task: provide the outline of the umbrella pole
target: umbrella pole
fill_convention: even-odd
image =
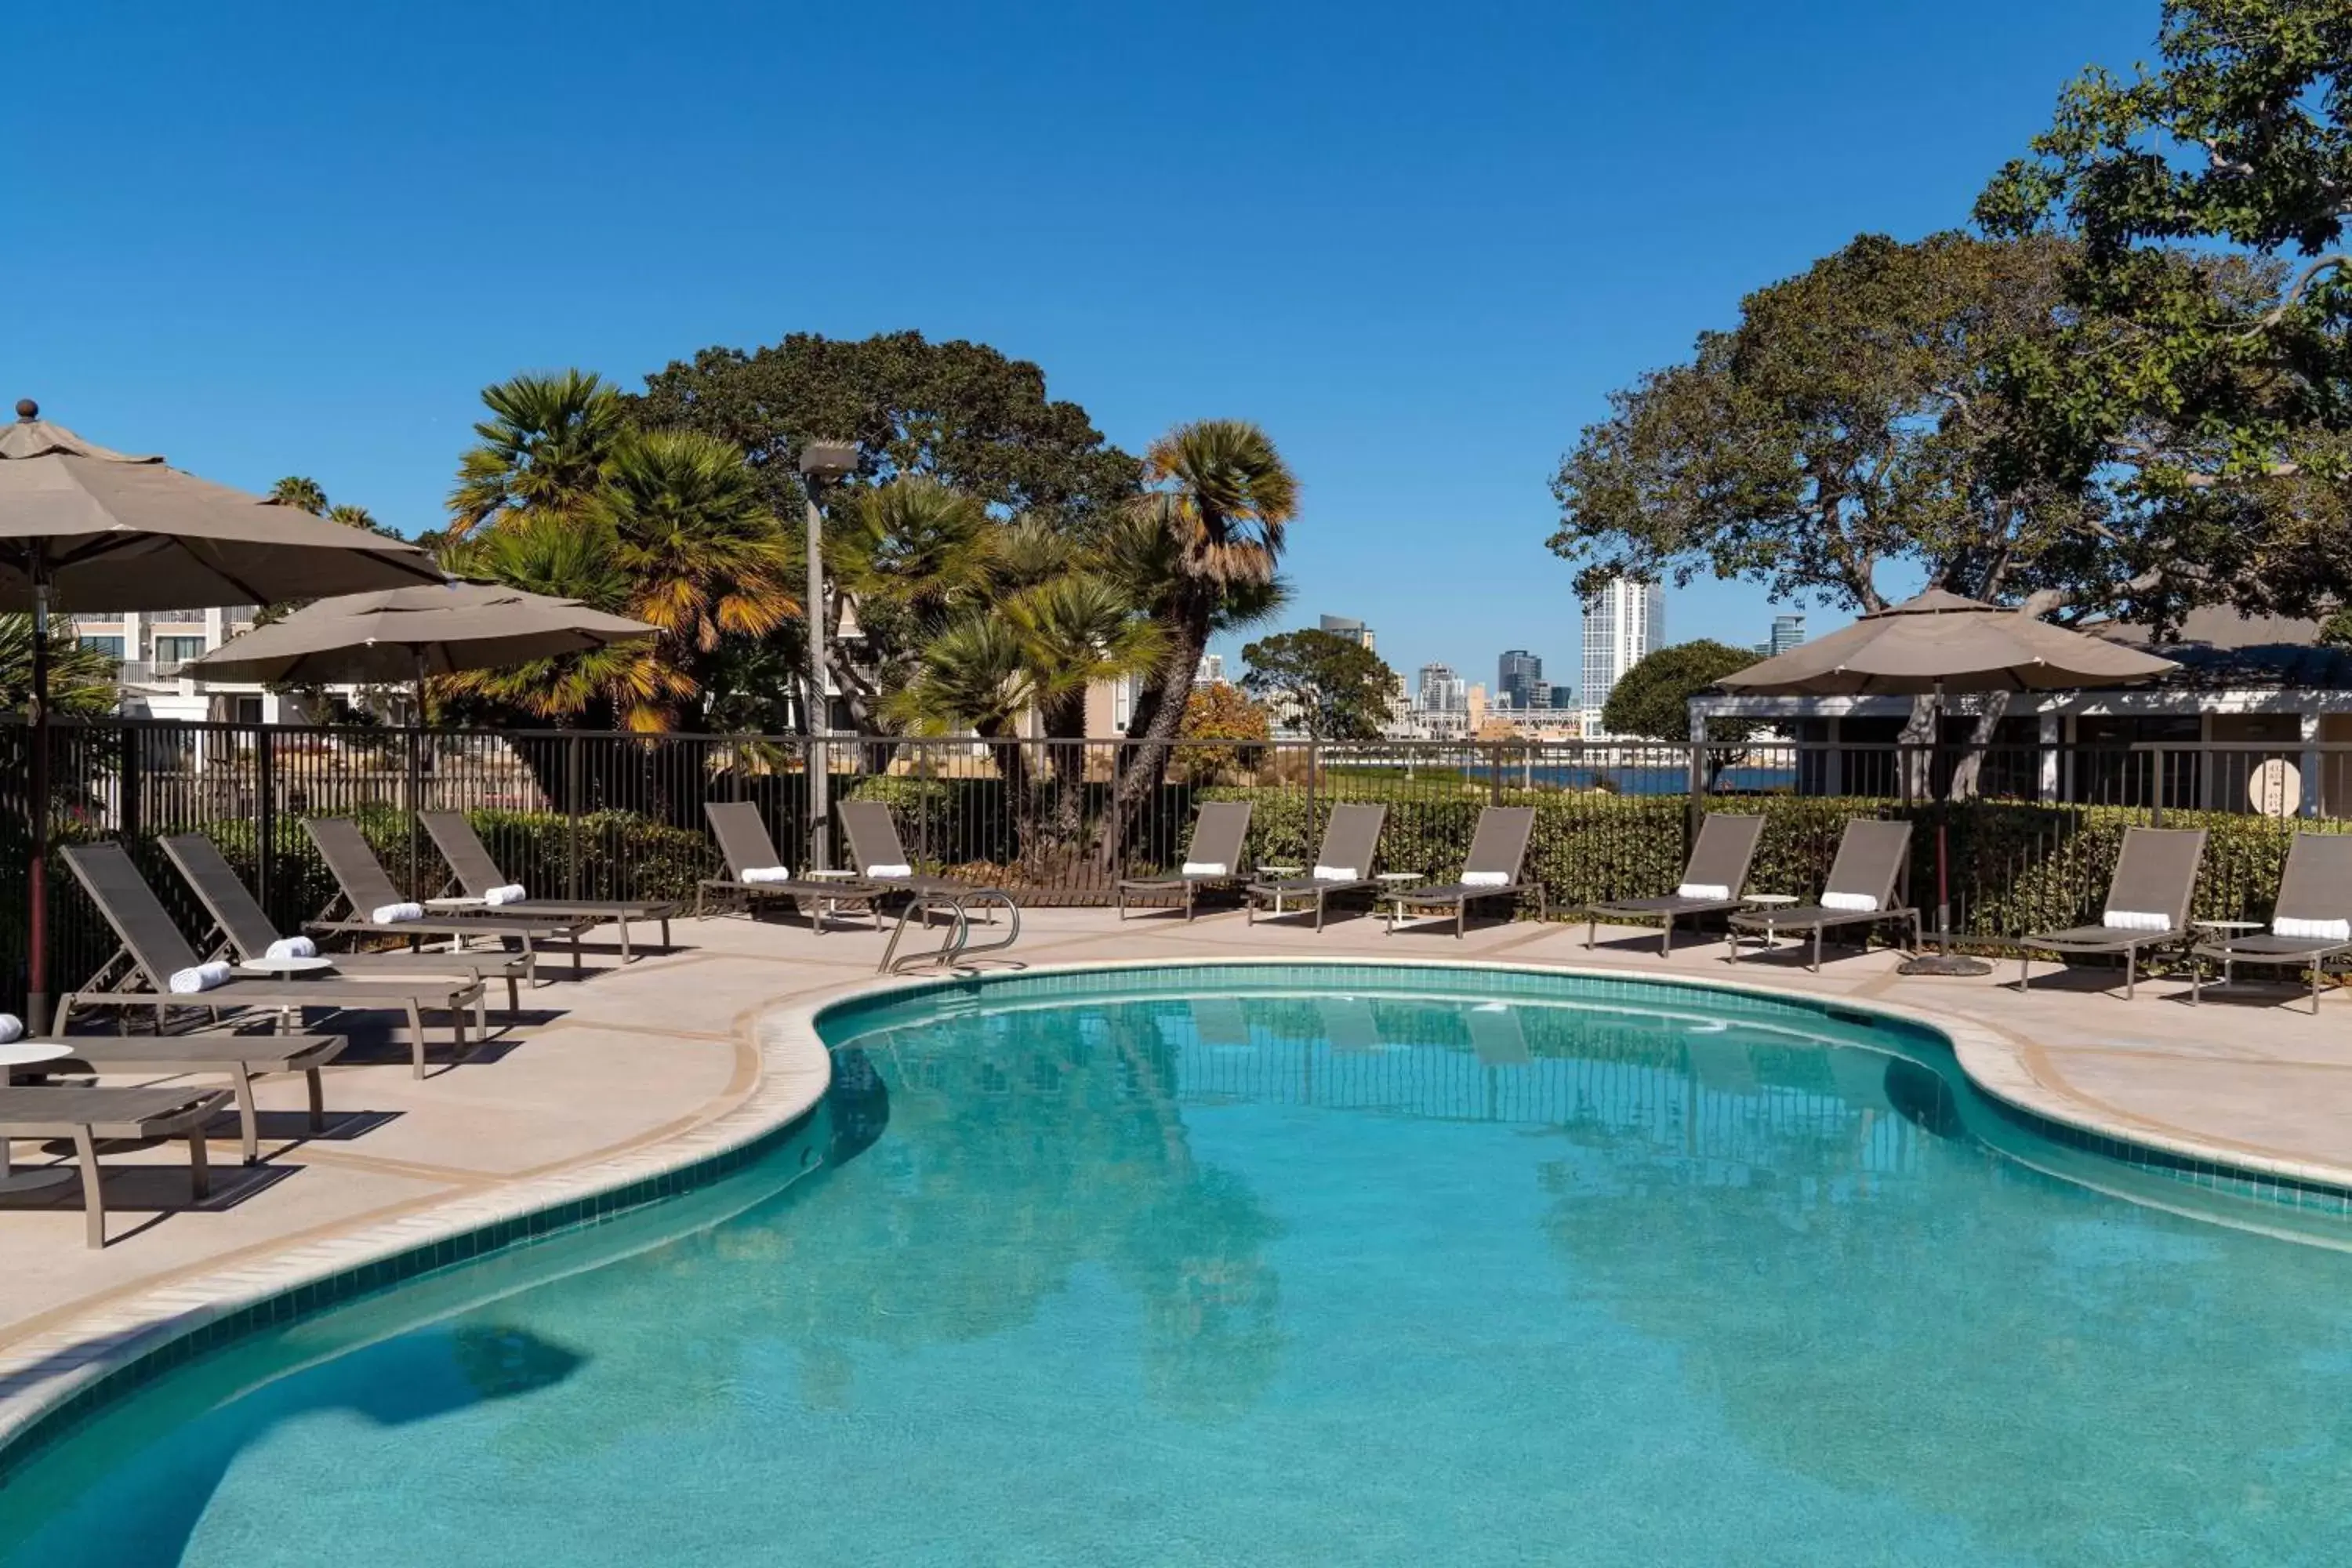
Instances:
[[[37,1038],[48,1033],[51,998],[48,985],[47,846],[49,835],[49,768],[47,719],[48,656],[47,647],[49,585],[42,542],[32,543],[33,638],[30,722],[28,909],[26,1034]]]
[[[412,900],[421,900],[423,881],[418,852],[417,815],[421,803],[422,752],[425,713],[425,657],[421,647],[415,650],[415,707],[407,748],[407,784],[406,843],[409,875],[409,895]]]
[[[1937,790],[1935,776],[1941,756],[1941,737],[1945,715],[1944,686],[1940,679],[1934,686],[1930,763],[1927,784],[1934,797],[1936,822],[1937,929],[1941,951],[1935,954],[1916,954],[1899,966],[1899,972],[1906,974],[1979,975],[1989,973],[1991,966],[1979,959],[1953,954],[1950,950],[1951,929],[1948,890],[1948,836],[1949,789]]]

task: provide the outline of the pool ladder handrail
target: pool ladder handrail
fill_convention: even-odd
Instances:
[[[953,966],[970,955],[1010,948],[1020,935],[1020,910],[1017,902],[998,889],[979,888],[955,893],[926,892],[913,896],[901,910],[876,973],[897,973],[912,968],[930,965]],[[908,923],[919,915],[927,928],[931,913],[945,910],[952,917],[947,936],[938,949],[899,956],[897,952]],[[977,901],[1002,904],[1009,913],[1008,929],[1003,937],[974,947],[970,942],[970,906]]]

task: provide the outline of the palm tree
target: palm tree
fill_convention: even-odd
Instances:
[[[338,503],[328,507],[324,514],[329,521],[347,526],[389,537],[401,537],[394,530],[378,521],[366,507],[349,503]]]
[[[965,728],[989,742],[1017,818],[1025,825],[1030,816],[1030,784],[1026,756],[1015,734],[1018,718],[1034,701],[1035,690],[1022,634],[1007,618],[975,605],[927,641],[915,677],[884,701],[884,715],[914,733],[945,734]]]
[[[321,486],[313,479],[303,476],[288,476],[275,482],[268,493],[268,500],[275,503],[292,507],[312,515],[324,515],[328,509],[327,496]]]
[[[998,542],[1005,528],[990,517],[982,500],[925,476],[908,476],[845,497],[829,527],[825,556],[835,595],[855,601],[864,649],[862,659],[838,637],[828,639],[831,669],[860,724],[881,730],[890,712],[880,693],[903,687],[915,677],[921,647],[948,626],[962,605],[987,596],[995,584]],[[828,606],[828,620],[838,620],[838,606]]]
[[[1151,595],[1155,613],[1168,635],[1168,647],[1157,677],[1147,685],[1129,732],[1139,743],[1127,751],[1114,794],[1111,825],[1102,847],[1106,862],[1115,861],[1137,805],[1160,778],[1183,716],[1200,658],[1222,614],[1274,585],[1287,526],[1297,513],[1298,482],[1264,430],[1248,421],[1213,419],[1180,426],[1151,444],[1142,462],[1146,489],[1130,505],[1134,524],[1153,545],[1162,575]]]
[[[593,728],[660,729],[670,709],[698,695],[695,683],[661,657],[659,644],[625,644],[499,668],[459,672],[434,681],[436,695],[477,700],[545,721]],[[515,514],[493,528],[445,547],[440,563],[456,576],[497,582],[618,614],[627,610],[632,583],[615,563],[610,534],[562,515]]]
[[[1055,782],[1047,839],[1055,845],[1076,849],[1082,822],[1085,759],[1080,742],[1085,733],[1087,692],[1094,684],[1147,674],[1162,666],[1168,641],[1163,628],[1139,613],[1135,602],[1112,579],[1086,569],[1049,579],[1016,595],[1004,605],[1003,614],[1018,632]]]
[[[619,392],[593,374],[572,369],[551,375],[520,375],[485,389],[481,398],[492,416],[473,426],[479,442],[462,458],[458,480],[448,500],[451,534],[457,537],[503,513],[529,510],[574,512],[583,508],[601,485],[607,464],[627,425]]]
[[[698,432],[625,432],[609,446],[597,488],[577,504],[515,508],[444,551],[444,564],[456,573],[581,601],[658,626],[664,635],[654,641],[451,678],[446,689],[519,706],[535,716],[573,721],[606,721],[641,732],[672,730],[706,691],[724,639],[762,637],[800,612],[790,585],[792,552],[736,447]]]
[[[633,432],[614,446],[604,484],[588,506],[589,519],[613,534],[614,564],[632,583],[626,613],[662,627],[673,659],[713,653],[725,634],[762,637],[802,612],[791,582],[793,554],[773,514],[768,510],[740,449],[719,438],[691,431]]]
[[[79,639],[68,617],[60,616],[51,622],[47,635],[48,689],[47,704],[52,713],[92,718],[113,712],[119,699],[119,660]],[[26,614],[0,614],[0,710],[23,710],[31,700],[34,644],[33,617]]]

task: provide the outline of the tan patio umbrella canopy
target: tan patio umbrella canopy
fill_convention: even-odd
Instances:
[[[51,608],[145,611],[256,604],[439,581],[442,574],[427,554],[412,544],[328,521],[173,469],[162,458],[113,452],[40,417],[37,404],[19,400],[14,424],[0,424],[0,610],[31,610],[35,616],[28,853],[27,1026],[37,1034],[48,1024],[46,847],[48,839],[47,616]]]
[[[1864,616],[1851,626],[1722,679],[1727,690],[1763,695],[1926,694],[1933,691],[2051,690],[2149,680],[2178,667],[2172,662],[2007,609],[1939,590],[1931,590],[1899,605]]]
[[[0,610],[33,609],[36,578],[47,581],[50,608],[143,611],[273,602],[440,581],[442,574],[428,554],[411,543],[334,522],[173,469],[162,458],[114,453],[39,417],[37,405],[19,402],[16,421],[0,425]]]
[[[659,628],[571,601],[493,584],[452,583],[323,599],[233,639],[192,663],[206,679],[280,683],[400,682],[467,669],[494,668],[657,636]]]

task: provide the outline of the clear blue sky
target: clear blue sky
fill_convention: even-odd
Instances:
[[[1213,414],[1264,422],[1303,477],[1293,620],[1335,612],[1366,618],[1400,669],[1438,658],[1488,683],[1500,649],[1524,645],[1572,679],[1576,616],[1567,565],[1548,554],[1549,474],[1611,391],[1732,317],[1738,296],[1871,229],[1908,237],[1962,222],[1982,180],[2045,121],[2061,82],[2093,59],[2122,66],[2149,50],[2157,0],[1982,0],[1969,5],[1820,0],[1486,5],[905,3],[881,8],[697,4],[117,5],[84,0],[15,15],[0,71],[0,132],[13,155],[0,236],[13,303],[0,333],[0,395],[35,395],[63,424],[249,489],[299,471],[408,531],[433,525],[483,384],[523,369],[583,364],[627,383],[701,346],[911,327],[1029,357],[1131,450],[1175,421]],[[1670,637],[1761,637],[1769,611],[1757,589],[1705,584],[1670,596]]]

